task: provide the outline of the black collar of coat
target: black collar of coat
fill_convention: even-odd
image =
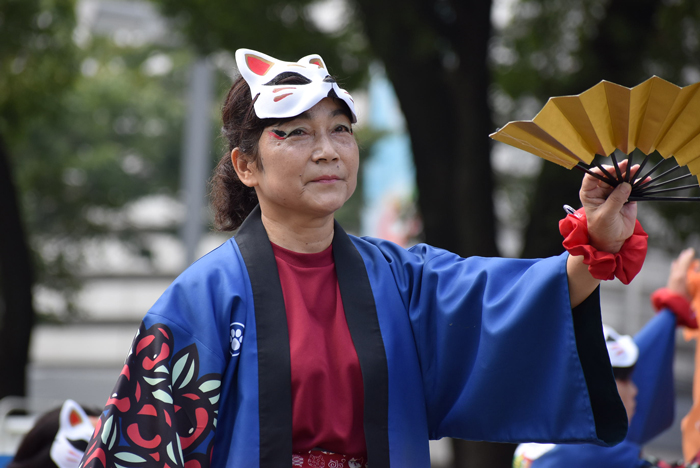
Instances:
[[[253,292],[258,350],[260,445],[260,467],[290,466],[292,451],[292,415],[289,337],[283,296],[273,250],[261,219],[259,205],[247,217],[235,237],[248,271]],[[364,388],[364,425],[368,456],[373,468],[389,467],[388,418],[388,370],[385,351],[373,295],[363,258],[339,224],[334,223],[333,253],[342,300],[349,329],[360,363]]]

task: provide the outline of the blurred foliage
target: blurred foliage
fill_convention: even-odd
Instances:
[[[88,50],[83,51],[82,73],[72,88],[63,94],[59,104],[61,111],[60,118],[42,115],[29,121],[25,127],[26,137],[15,147],[18,154],[23,155],[17,169],[17,179],[24,192],[29,224],[49,236],[73,235],[78,237],[104,231],[105,223],[89,216],[91,207],[119,208],[129,201],[154,192],[175,193],[179,171],[181,121],[185,111],[182,99],[188,58],[176,53],[169,54],[149,48],[120,50],[107,40],[95,40]],[[144,72],[144,65],[155,58],[173,62],[173,70],[162,75],[150,76]]]
[[[340,73],[341,86],[352,87],[365,80],[367,58],[357,32],[352,24],[340,25],[340,29],[329,35],[316,28],[308,2],[271,3],[263,16],[257,2],[238,2],[235,6],[222,2],[209,2],[205,16],[176,15],[173,28],[189,31],[197,38],[194,49],[179,42],[178,32],[159,44],[137,44],[116,40],[112,36],[77,35],[74,0],[0,0],[0,131],[7,141],[26,228],[36,255],[37,284],[61,295],[69,312],[75,312],[73,299],[81,284],[77,275],[84,260],[86,240],[119,240],[136,255],[150,256],[147,233],[124,216],[124,208],[141,197],[156,194],[176,197],[180,180],[182,141],[189,67],[197,51],[210,53],[211,63],[217,69],[212,120],[212,166],[221,156],[224,145],[218,136],[219,121],[218,107],[230,85],[235,68],[231,54],[220,51],[240,42],[295,61],[300,50],[320,51],[329,64]],[[356,196],[340,216],[348,221],[350,229],[358,229],[361,198]],[[269,27],[279,34],[259,34]],[[177,2],[163,1],[165,11]],[[177,230],[173,224],[165,229]]]
[[[233,2],[225,0],[150,0],[160,6],[164,14],[172,18],[177,29],[184,31],[190,43],[196,47],[199,53],[204,55],[221,50],[233,51],[243,47],[262,51],[282,60],[295,61],[301,58],[300,51],[310,51],[321,55],[328,66],[338,77],[341,87],[355,89],[366,79],[368,56],[364,38],[350,6],[336,0],[331,3],[331,8],[344,9],[335,28],[330,29],[314,20],[315,10],[322,2],[315,0],[237,0]]]
[[[75,27],[74,0],[0,0],[0,138],[5,144],[9,157],[5,162],[16,174],[18,165],[25,161],[27,156],[15,150],[27,137],[27,123],[33,119],[43,117],[53,120],[59,119],[61,114],[59,102],[63,93],[72,83],[78,71],[78,51],[73,42],[72,35]],[[3,223],[25,223],[24,233],[29,232],[26,220],[3,219]],[[13,184],[17,191],[22,192],[16,181],[12,179],[1,183]],[[33,313],[33,311],[10,311],[16,314]],[[22,203],[18,192],[18,204]],[[9,214],[14,210],[2,211]],[[20,356],[23,350],[16,350]],[[21,262],[30,262],[24,258]],[[20,329],[14,333],[23,333]]]
[[[179,183],[182,131],[185,109],[184,99],[192,53],[185,49],[158,45],[120,46],[110,37],[87,37],[75,42],[75,21],[73,0],[15,1],[0,0],[0,127],[8,146],[27,231],[36,254],[37,283],[62,295],[71,312],[73,308],[72,298],[81,283],[75,276],[83,260],[85,242],[90,239],[119,239],[137,255],[150,255],[143,233],[123,215],[123,207],[147,195],[158,194],[176,195]],[[231,82],[227,75],[219,72],[218,81]]]
[[[77,52],[72,39],[72,35],[75,24],[73,0],[0,0],[0,130],[9,146],[24,138],[23,125],[28,117],[57,112],[56,101],[64,89],[70,85],[78,69]]]
[[[79,284],[74,276],[82,260],[81,244],[87,239],[98,237],[122,239],[135,253],[148,255],[148,248],[138,230],[120,215],[120,210],[128,203],[150,194],[175,194],[179,183],[182,123],[185,110],[183,100],[190,58],[187,52],[162,50],[152,46],[120,48],[107,38],[93,38],[81,52],[80,74],[72,85],[56,99],[57,112],[41,114],[23,122],[23,138],[13,145],[16,180],[21,192],[26,223],[40,257],[39,279],[42,285],[70,295]],[[159,62],[161,70],[152,71]]]
[[[677,0],[672,2],[660,0],[519,0],[513,4],[513,20],[497,33],[491,47],[494,76],[493,98],[495,118],[499,125],[514,119],[532,119],[550,96],[579,94],[604,79],[629,87],[635,86],[655,74],[682,87],[700,80],[700,3],[692,0]],[[529,192],[531,221],[541,224],[542,228],[529,228],[530,243],[535,244],[537,240],[553,246],[550,237],[551,226],[562,216],[561,199],[574,201],[581,176],[546,162],[538,179]],[[650,244],[666,249],[675,254],[684,244],[697,242],[700,229],[700,213],[692,203],[644,202],[640,205],[640,217],[650,233]],[[526,256],[539,256],[545,254],[540,247],[525,245]],[[559,191],[559,184],[569,184],[572,189]],[[546,208],[547,199],[556,201]]]
[[[514,97],[532,95],[545,100],[549,96],[570,93],[577,94],[603,79],[611,80],[613,74],[615,82],[624,86],[632,87],[654,74],[680,85],[686,85],[700,80],[700,4],[691,0],[666,1],[662,0],[519,0],[513,6],[513,19],[497,36],[492,52],[495,63],[496,82]],[[612,42],[614,50],[603,47]]]

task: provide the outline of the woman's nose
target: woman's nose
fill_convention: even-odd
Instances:
[[[320,137],[316,145],[313,150],[312,155],[312,160],[316,162],[324,161],[332,161],[337,160],[339,156],[333,143],[328,136]]]

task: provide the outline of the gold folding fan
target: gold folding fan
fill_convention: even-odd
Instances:
[[[660,193],[696,188],[697,184],[680,186],[674,185],[677,181],[700,174],[700,83],[681,88],[656,76],[632,88],[627,88],[604,80],[577,96],[551,97],[532,121],[511,121],[489,137],[518,148],[570,169],[575,168],[587,172],[613,186],[624,180],[634,186],[629,201],[653,200],[700,201],[700,197],[676,197],[656,196]],[[647,156],[636,171],[622,175],[614,154],[616,148],[629,156],[628,167],[632,167],[632,151],[637,148]],[[596,154],[611,157],[616,174],[616,178],[594,160]],[[672,155],[677,165],[653,179],[648,180]],[[654,150],[664,158],[644,174],[643,169]],[[688,167],[688,174],[669,180],[661,180],[683,166]],[[603,176],[590,172],[590,165],[595,165],[603,170]],[[665,185],[674,186],[659,188]]]

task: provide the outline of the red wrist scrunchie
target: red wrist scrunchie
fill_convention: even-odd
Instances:
[[[651,295],[651,302],[654,308],[657,312],[665,308],[670,309],[677,318],[677,324],[685,326],[694,329],[698,329],[698,324],[695,312],[692,308],[689,300],[679,293],[667,288],[660,288]]]
[[[606,280],[612,280],[615,276],[624,284],[629,284],[641,269],[647,252],[647,240],[648,236],[637,219],[632,236],[625,241],[620,251],[615,254],[598,250],[590,245],[585,212],[582,208],[573,213],[568,215],[558,223],[561,234],[565,237],[562,245],[572,256],[584,256],[583,262],[587,265],[592,276],[597,279]]]

